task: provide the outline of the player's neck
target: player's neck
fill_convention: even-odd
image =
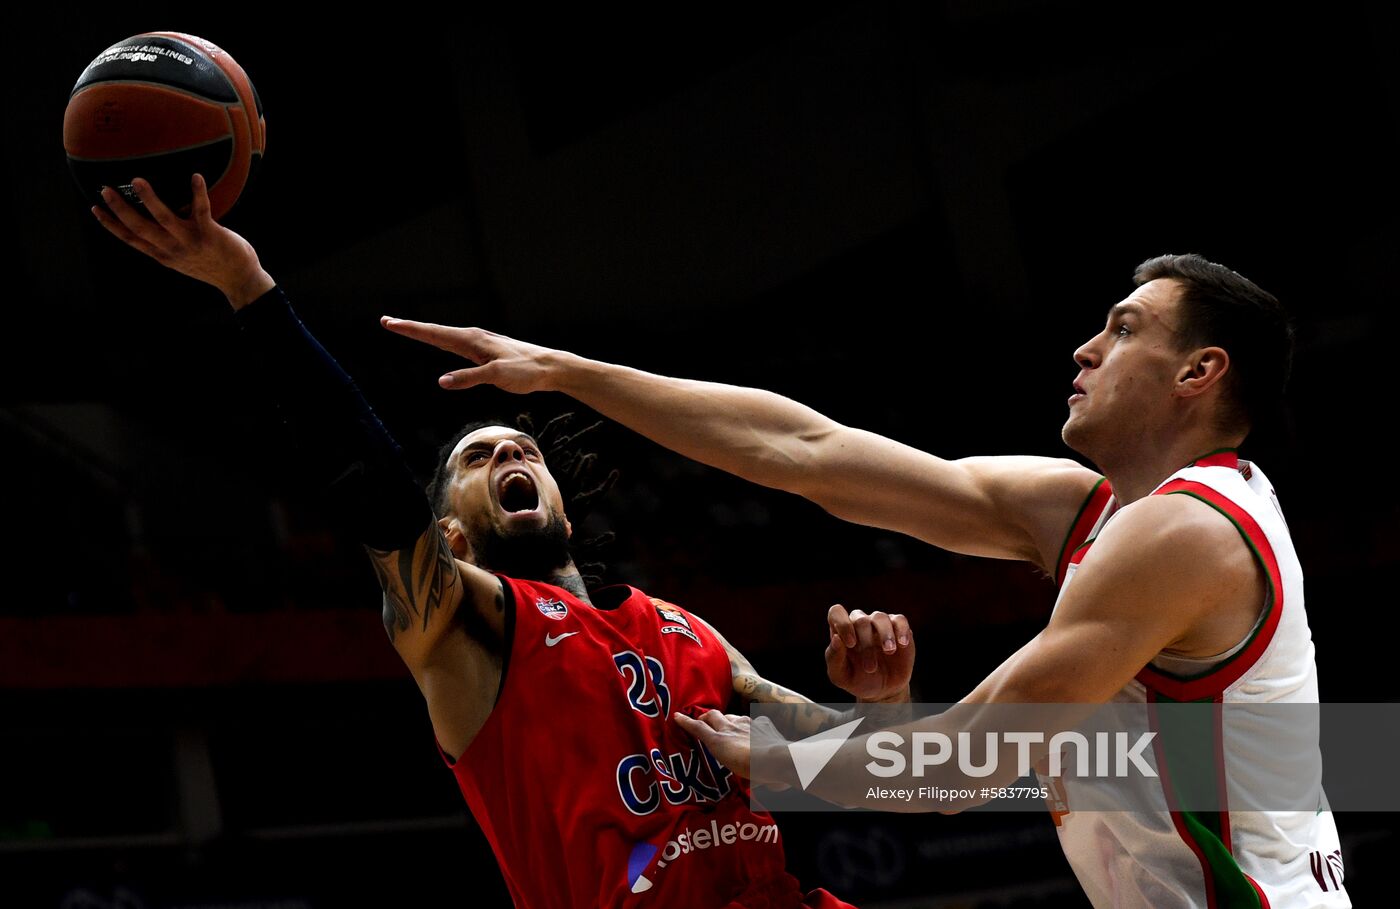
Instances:
[[[1126,505],[1149,495],[1170,476],[1203,456],[1218,451],[1238,448],[1243,436],[1213,432],[1187,434],[1167,442],[1139,444],[1098,465],[1107,478],[1120,505]]]
[[[567,565],[554,572],[548,577],[540,579],[546,583],[563,588],[572,594],[582,602],[592,605],[591,601],[581,575],[571,560]]]

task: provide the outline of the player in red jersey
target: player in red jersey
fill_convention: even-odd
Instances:
[[[365,543],[383,589],[385,630],[422,689],[439,746],[494,850],[516,906],[846,907],[821,889],[804,895],[785,867],[781,836],[771,816],[750,807],[747,788],[671,720],[672,714],[743,708],[748,700],[806,704],[813,731],[832,721],[831,712],[763,678],[712,627],[689,612],[625,586],[588,592],[569,552],[570,524],[538,440],[514,427],[493,423],[467,428],[447,449],[434,482],[432,505],[411,478],[396,445],[342,370],[302,325],[246,240],[212,221],[204,182],[195,177],[193,217],[180,220],[138,179],[133,188],[154,219],[147,219],[108,189],[102,195],[112,214],[93,208],[102,225],[133,248],[223,291],[278,392],[280,411],[296,440],[298,456],[327,481],[329,501],[347,527]],[[907,701],[915,644],[902,615],[849,613],[837,605],[829,612],[828,676],[863,701]]]

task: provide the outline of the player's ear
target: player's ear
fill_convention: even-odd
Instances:
[[[460,523],[456,518],[451,516],[438,519],[438,527],[447,541],[455,558],[466,561],[470,561],[470,549]]]
[[[564,518],[564,524],[566,531],[566,537],[571,538],[572,534],[572,527],[569,520],[566,515]]]
[[[1188,363],[1184,365],[1178,375],[1177,386],[1177,393],[1184,397],[1191,397],[1202,393],[1222,380],[1229,368],[1229,356],[1223,348],[1213,346],[1197,349]]]

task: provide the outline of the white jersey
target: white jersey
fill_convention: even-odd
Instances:
[[[1172,765],[1159,739],[1149,757],[1159,779],[1136,788],[1131,797],[1132,810],[1083,810],[1106,803],[1091,781],[1044,777],[1063,850],[1095,909],[1150,907],[1285,909],[1351,907],[1343,884],[1340,846],[1334,820],[1324,798],[1314,811],[1239,811],[1268,787],[1320,768],[1315,727],[1251,736],[1217,721],[1203,733],[1214,738],[1205,745],[1215,756],[1219,811],[1173,810]],[[1188,494],[1216,508],[1237,527],[1267,576],[1268,594],[1259,622],[1237,646],[1206,661],[1159,655],[1116,695],[1115,701],[1142,705],[1153,718],[1170,703],[1201,702],[1220,704],[1318,703],[1313,645],[1304,610],[1302,571],[1272,487],[1258,468],[1227,450],[1201,458],[1167,478],[1152,494]],[[1107,482],[1102,480],[1086,501],[1063,547],[1057,572],[1061,598],[1081,560],[1118,508]],[[1124,804],[1121,786],[1113,797],[1120,809]]]

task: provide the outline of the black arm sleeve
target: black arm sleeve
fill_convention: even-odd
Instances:
[[[435,517],[423,491],[414,480],[401,451],[351,379],[297,317],[279,286],[236,312],[236,319],[252,350],[295,446],[295,457],[312,481],[323,489],[336,519],[366,545],[384,552],[410,548]]]

